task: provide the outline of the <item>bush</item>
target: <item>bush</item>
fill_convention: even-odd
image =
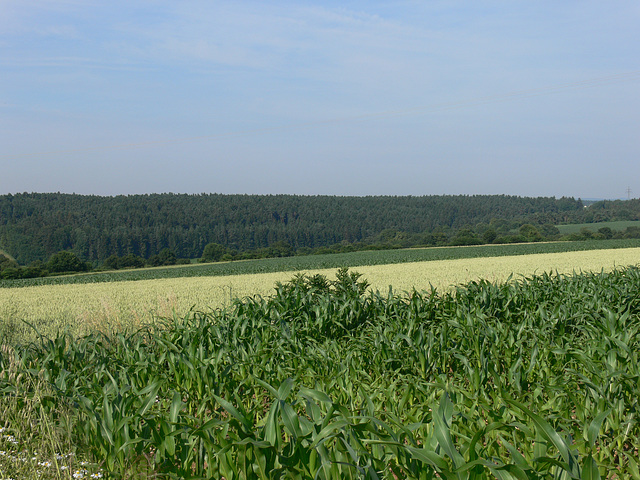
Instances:
[[[640,227],[632,226],[630,226],[626,228],[624,235],[625,238],[640,238]]]
[[[134,254],[128,254],[118,260],[118,268],[141,268],[145,266],[145,262],[143,258]]]
[[[470,229],[462,229],[454,236],[450,242],[450,245],[456,246],[475,245],[481,245],[483,242],[483,240],[477,237],[477,235]]]
[[[37,267],[30,266],[26,267],[8,268],[3,270],[0,274],[0,278],[8,280],[36,278],[40,277],[44,277],[48,275],[48,271]]]
[[[200,263],[212,262],[216,262],[221,261],[224,255],[228,253],[228,249],[224,246],[220,244],[216,243],[210,243],[205,246],[202,256],[200,259]]]
[[[18,263],[13,260],[2,254],[0,254],[0,272],[1,272],[7,269],[13,269],[18,268]]]
[[[598,229],[598,233],[602,235],[605,239],[612,239],[614,234],[611,228],[607,227],[602,227]]]
[[[549,239],[554,239],[560,236],[560,231],[556,226],[552,224],[546,223],[541,226],[540,229],[543,236]]]
[[[22,278],[20,268],[9,267],[11,268],[5,268],[0,271],[0,278],[5,279],[17,279]]]
[[[114,269],[114,270],[119,268],[119,258],[115,255],[111,255],[104,261],[103,266],[104,268],[109,269]]]
[[[154,267],[161,266],[175,265],[177,262],[177,258],[175,254],[171,249],[165,248],[159,254],[152,256],[149,260],[149,264]]]
[[[523,224],[519,229],[520,235],[525,238],[527,242],[535,242],[543,240],[543,236],[541,234],[535,226],[531,224]]]
[[[485,243],[489,244],[496,240],[497,236],[497,233],[495,229],[491,227],[490,227],[484,231],[482,235],[482,238]]]
[[[52,256],[47,264],[47,270],[51,273],[81,272],[85,272],[91,269],[90,265],[79,258],[73,253],[68,251],[61,251]]]
[[[499,236],[495,239],[493,243],[496,244],[502,244],[519,243],[523,243],[527,241],[522,235],[515,235],[511,234],[513,235],[507,235]]]

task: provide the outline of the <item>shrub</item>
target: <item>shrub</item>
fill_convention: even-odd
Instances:
[[[13,260],[2,254],[0,254],[0,272],[7,269],[12,268],[17,268],[18,266],[17,262]]]
[[[123,257],[118,260],[118,264],[119,268],[141,268],[145,266],[145,261],[141,257],[134,254],[129,254]]]
[[[228,253],[228,249],[224,246],[220,244],[216,243],[210,243],[205,246],[202,256],[200,260],[201,263],[221,261],[224,255]]]
[[[150,257],[149,262],[150,266],[162,266],[175,265],[177,262],[177,258],[175,254],[172,250],[166,248],[161,250],[159,254]]]
[[[108,269],[114,269],[114,270],[119,268],[119,257],[116,255],[111,255],[104,261],[103,266],[104,267]]]
[[[85,272],[90,270],[90,265],[79,258],[73,253],[68,251],[61,251],[52,256],[47,264],[47,270],[52,273],[79,272]]]

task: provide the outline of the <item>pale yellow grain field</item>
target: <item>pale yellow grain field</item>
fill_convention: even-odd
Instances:
[[[61,285],[0,289],[0,332],[18,338],[33,337],[31,329],[22,320],[32,323],[42,334],[51,335],[60,328],[68,327],[72,333],[79,334],[99,330],[107,332],[125,326],[134,327],[151,321],[158,316],[184,315],[192,308],[202,311],[228,306],[233,298],[255,295],[270,295],[276,282],[285,282],[293,276],[293,272],[233,276],[181,278],[75,285]],[[544,272],[567,272],[611,270],[615,267],[640,264],[640,248],[621,249],[453,260],[357,267],[353,269],[363,274],[375,290],[386,292],[391,284],[395,292],[429,289],[430,284],[441,291],[455,285],[482,278],[494,281],[503,281],[513,274],[516,278]],[[309,271],[334,278],[336,269]]]

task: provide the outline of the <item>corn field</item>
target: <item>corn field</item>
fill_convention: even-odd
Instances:
[[[60,329],[67,329],[74,337],[97,331],[108,332],[122,328],[136,328],[157,318],[177,315],[183,317],[191,308],[208,309],[228,307],[235,298],[257,295],[269,296],[276,282],[286,282],[294,273],[283,271],[268,273],[195,277],[181,277],[140,280],[42,285],[0,288],[0,337],[6,343],[25,343],[37,339],[36,330],[45,336],[54,337]],[[570,273],[584,271],[608,271],[620,266],[637,264],[640,260],[640,248],[617,248],[613,249],[489,257],[465,258],[364,266],[357,267],[370,284],[370,290],[388,291],[390,284],[396,292],[428,289],[434,286],[440,291],[452,289],[457,285],[481,279],[503,282],[510,276],[529,276],[539,272]],[[308,275],[320,274],[333,277],[336,269],[305,270]],[[457,251],[466,251],[468,247],[457,247]],[[534,247],[540,244],[529,244]]]
[[[0,352],[0,387],[2,402],[24,402],[33,397],[36,380],[50,385],[50,393],[38,405],[49,426],[67,432],[78,454],[88,455],[109,477],[122,478],[291,479],[562,479],[639,478],[640,427],[638,420],[640,389],[640,268],[628,267],[609,272],[574,274],[543,274],[504,282],[474,281],[449,291],[372,292],[361,275],[341,269],[333,281],[324,276],[298,274],[267,297],[258,296],[237,300],[226,308],[209,312],[193,312],[137,330],[73,338],[65,333],[27,345],[5,346]],[[5,418],[5,429],[18,428]]]

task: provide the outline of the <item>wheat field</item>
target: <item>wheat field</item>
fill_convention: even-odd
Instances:
[[[257,295],[266,296],[272,294],[275,283],[288,281],[295,273],[289,272],[246,275],[160,279],[86,284],[52,285],[0,289],[0,333],[15,340],[35,338],[35,330],[24,322],[32,324],[42,335],[53,335],[62,328],[67,328],[74,334],[82,334],[92,331],[113,331],[124,327],[135,328],[158,317],[182,316],[192,309],[206,311],[227,306],[236,298]],[[433,286],[439,291],[473,280],[482,279],[498,281],[547,272],[565,273],[608,270],[623,266],[640,264],[640,248],[621,249],[448,260],[386,265],[360,266],[355,269],[369,281],[372,289],[384,292],[391,286],[394,292],[417,290],[428,290]],[[335,269],[309,271],[306,273],[319,273],[333,279]]]

